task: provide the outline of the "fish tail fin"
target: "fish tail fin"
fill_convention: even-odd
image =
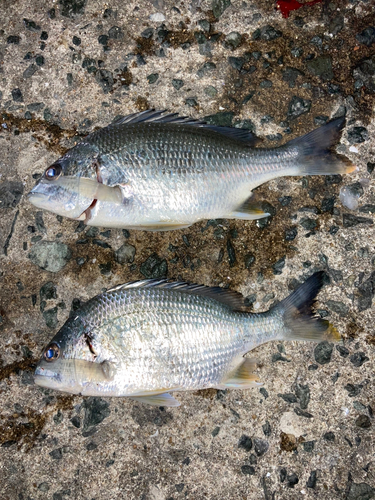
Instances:
[[[287,340],[295,340],[319,342],[325,340],[336,342],[340,341],[341,337],[338,331],[327,321],[315,316],[313,309],[315,298],[322,287],[324,282],[325,272],[321,271],[314,274],[304,283],[290,295],[277,305],[275,307],[273,312],[283,317],[282,339]]]
[[[336,153],[331,149],[339,142],[345,122],[345,117],[335,119],[305,135],[289,141],[285,146],[287,148],[297,148],[299,166],[296,175],[321,175],[344,174],[354,171],[356,167],[349,159]]]

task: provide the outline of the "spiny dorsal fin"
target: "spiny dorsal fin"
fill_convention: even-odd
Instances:
[[[149,123],[158,123],[181,124],[208,129],[221,134],[225,136],[245,143],[249,146],[253,146],[260,140],[247,129],[236,128],[232,127],[222,127],[208,124],[202,121],[193,119],[185,116],[179,116],[178,113],[169,113],[165,110],[156,110],[152,109],[124,116],[119,117],[111,123],[108,127],[113,127],[126,124],[131,125],[148,122]]]
[[[192,295],[197,295],[213,299],[228,306],[235,311],[242,311],[246,310],[243,296],[238,292],[218,287],[210,287],[203,285],[191,284],[184,282],[170,282],[167,280],[154,280],[143,280],[126,283],[109,289],[106,293],[110,293],[121,290],[139,288],[155,288],[167,290],[171,290]]]

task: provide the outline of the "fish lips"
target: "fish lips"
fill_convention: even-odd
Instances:
[[[72,394],[79,394],[81,389],[75,384],[67,384],[64,380],[63,373],[59,370],[59,366],[57,362],[54,362],[52,366],[44,361],[40,361],[35,370],[34,375],[34,380],[35,384],[41,387],[52,389],[64,392],[68,392]]]
[[[58,180],[54,181],[47,181],[42,179],[37,183],[27,195],[28,201],[38,208],[42,209],[67,217],[74,219],[85,219],[84,213],[90,206],[93,200],[80,195],[78,189],[70,191]],[[78,185],[79,185],[79,179],[72,181]]]

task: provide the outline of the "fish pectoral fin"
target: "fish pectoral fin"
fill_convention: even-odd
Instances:
[[[270,216],[270,214],[266,212],[262,209],[261,202],[255,200],[253,195],[252,195],[234,211],[229,215],[225,218],[239,219],[246,220],[253,220],[262,218]]]
[[[180,402],[175,399],[171,394],[167,393],[160,394],[155,394],[147,396],[130,396],[130,399],[132,399],[142,403],[147,404],[154,406],[172,407],[176,407],[180,406]]]
[[[232,371],[227,374],[220,385],[220,388],[223,389],[237,388],[244,389],[256,386],[263,385],[259,381],[259,379],[254,372],[257,366],[256,360],[253,358],[243,358],[243,361]]]

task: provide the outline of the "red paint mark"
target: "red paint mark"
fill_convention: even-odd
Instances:
[[[291,11],[297,10],[302,7],[307,6],[311,6],[315,4],[320,3],[323,1],[321,0],[313,0],[303,3],[297,0],[278,0],[276,3],[276,7],[282,14],[283,18],[288,18]]]

